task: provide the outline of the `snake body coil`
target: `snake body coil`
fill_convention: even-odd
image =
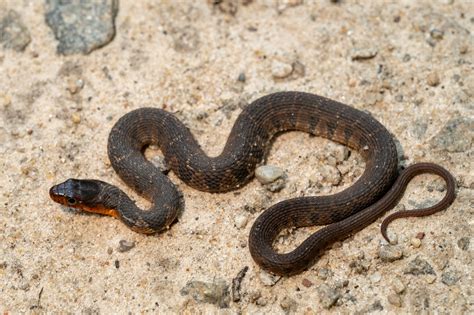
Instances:
[[[275,134],[283,131],[296,130],[327,138],[358,151],[366,161],[366,168],[363,174],[352,186],[341,192],[329,196],[303,197],[286,200],[274,205],[257,218],[250,232],[249,246],[253,259],[265,268],[276,273],[287,275],[302,271],[309,266],[321,250],[334,241],[366,226],[395,205],[412,176],[420,173],[433,172],[446,179],[448,190],[445,199],[438,204],[436,211],[444,209],[454,200],[454,181],[448,172],[435,164],[417,164],[397,175],[398,158],[394,142],[386,128],[368,114],[335,101],[312,94],[297,92],[282,92],[268,95],[255,101],[245,108],[236,120],[222,153],[216,157],[207,157],[188,129],[173,115],[163,110],[154,108],[142,108],[131,112],[120,118],[111,131],[108,143],[108,155],[114,169],[125,183],[152,202],[151,208],[146,211],[139,209],[127,195],[115,186],[97,180],[78,180],[72,179],[51,188],[50,195],[55,201],[88,211],[111,215],[119,218],[132,229],[144,233],[153,233],[168,227],[175,219],[183,203],[182,195],[168,177],[146,160],[142,152],[149,144],[157,144],[163,152],[167,164],[179,178],[191,187],[208,192],[223,192],[236,189],[249,181],[253,176],[256,165],[262,161]],[[313,234],[292,252],[280,255],[272,247],[273,241],[282,229],[290,227],[301,227],[315,225],[330,225]],[[422,209],[416,215],[425,215]]]

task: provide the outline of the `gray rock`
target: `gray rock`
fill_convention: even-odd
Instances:
[[[456,270],[447,270],[449,271],[444,271],[441,276],[441,281],[445,284],[449,286],[453,285],[459,281],[461,277],[461,274]]]
[[[94,50],[103,46],[110,42],[113,38],[115,34],[115,25],[114,21],[118,10],[118,0],[90,0],[86,1],[74,0],[67,1],[55,0],[46,0],[46,21],[54,33],[55,37],[59,42],[57,48],[57,52],[64,55],[77,54],[77,53],[88,54]]]
[[[221,308],[225,308],[229,307],[230,300],[229,287],[227,283],[223,280],[219,279],[211,283],[199,281],[191,281],[187,283],[185,287],[180,290],[181,295],[190,295],[199,303],[208,303],[216,305]]]
[[[10,10],[4,14],[0,14],[0,44],[6,49],[11,49],[17,51],[23,51],[30,42],[31,38],[29,31],[23,23],[19,15],[16,11]]]
[[[258,181],[263,184],[267,184],[271,183],[275,181],[279,178],[283,176],[284,173],[282,169],[278,167],[270,165],[265,165],[258,167],[255,171],[255,175]]]
[[[470,149],[474,141],[474,119],[467,117],[458,117],[452,119],[448,121],[441,131],[433,138],[430,144],[432,148],[443,150],[450,152],[463,152]]]
[[[287,63],[279,61],[280,60],[274,60],[272,63],[271,68],[272,76],[277,79],[282,79],[287,77],[290,76],[293,71],[293,68],[292,64]]]
[[[427,261],[423,259],[418,256],[408,264],[407,268],[405,268],[404,273],[407,274],[411,274],[416,276],[421,275],[431,274],[432,275],[436,275],[432,267]]]
[[[399,246],[380,246],[378,253],[380,259],[385,262],[392,262],[401,259],[403,256],[403,252]]]
[[[117,248],[118,252],[122,252],[121,253],[129,251],[133,248],[135,247],[135,242],[131,241],[124,240],[120,240],[119,243],[119,247]]]
[[[332,288],[325,284],[322,284],[318,289],[319,298],[322,305],[325,309],[328,309],[335,305],[338,300],[341,296],[341,294],[336,289]]]
[[[468,237],[463,237],[459,239],[457,243],[458,247],[463,250],[467,250],[469,247],[470,242],[470,238]]]

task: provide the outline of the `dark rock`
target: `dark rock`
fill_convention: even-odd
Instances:
[[[0,44],[6,49],[11,49],[19,52],[24,50],[31,40],[30,34],[28,30],[22,21],[19,15],[16,11],[10,10],[4,14],[0,14]]]
[[[409,263],[407,267],[404,271],[405,274],[411,274],[416,276],[421,275],[431,274],[432,275],[436,275],[431,265],[425,260],[419,257],[417,257]]]
[[[463,152],[470,149],[474,140],[474,119],[467,117],[458,117],[452,119],[448,121],[441,131],[435,136],[431,142],[431,147],[436,149],[445,150],[449,152]]]
[[[180,290],[181,295],[190,295],[199,303],[208,303],[212,304],[217,305],[221,308],[225,308],[229,307],[230,300],[229,287],[227,283],[223,280],[217,280],[211,283],[199,281],[191,281],[187,283],[185,287]]]
[[[467,250],[469,247],[470,242],[470,238],[468,237],[463,237],[459,239],[457,243],[458,247],[463,250]]]
[[[449,286],[453,285],[459,281],[461,277],[460,273],[456,270],[447,270],[449,271],[444,271],[441,276],[441,281],[445,284]]]
[[[115,34],[115,19],[118,9],[118,0],[90,0],[86,1],[74,0],[67,1],[57,0],[46,0],[46,22],[54,32],[55,38],[59,41],[57,52],[61,54],[67,55],[79,53],[88,54],[94,50],[103,46],[110,42],[113,38]]]

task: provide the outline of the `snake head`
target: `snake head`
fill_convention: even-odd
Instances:
[[[52,200],[65,206],[70,207],[84,211],[114,216],[117,217],[117,210],[105,208],[101,201],[101,193],[103,189],[103,182],[96,180],[89,180],[69,179],[64,182],[50,188],[49,193]]]

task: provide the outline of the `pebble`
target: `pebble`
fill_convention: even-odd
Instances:
[[[401,307],[402,303],[400,296],[396,294],[389,294],[387,297],[387,299],[389,303],[398,307]]]
[[[303,286],[308,288],[312,286],[313,284],[313,282],[312,282],[306,278],[305,277],[302,281],[302,284]]]
[[[371,282],[376,283],[380,282],[380,281],[382,277],[380,273],[376,272],[370,276],[370,280]]]
[[[369,260],[365,259],[361,258],[363,259],[357,259],[353,260],[349,263],[349,267],[357,274],[367,274],[367,272],[369,269],[371,264]]]
[[[261,270],[259,274],[259,278],[263,285],[268,286],[272,286],[276,284],[281,278],[281,276],[271,274]]]
[[[3,14],[0,12],[0,43],[4,49],[11,49],[19,52],[24,51],[27,46],[31,41],[31,37],[29,32],[27,28],[23,23],[20,16],[15,10],[10,10]]]
[[[404,273],[407,274],[411,274],[416,276],[421,275],[436,275],[432,267],[427,261],[423,259],[418,256],[408,264],[408,266],[404,269]]]
[[[322,305],[325,309],[328,309],[335,305],[338,300],[341,296],[341,295],[337,290],[332,288],[325,284],[322,284],[318,289],[318,293],[320,301]]]
[[[264,306],[267,305],[268,301],[268,299],[262,296],[260,297],[256,300],[256,305],[260,306]]]
[[[123,240],[121,240],[120,239],[118,249],[117,247],[118,252],[122,252],[121,253],[129,251],[133,248],[135,247],[135,242],[131,241]]]
[[[412,237],[410,241],[411,245],[415,248],[419,248],[420,247],[422,243],[420,239],[415,237],[413,239]]]
[[[290,64],[286,63],[276,60],[275,59],[272,63],[271,68],[272,76],[277,79],[282,79],[288,77],[293,71],[293,66]]]
[[[246,77],[245,73],[240,73],[238,76],[237,81],[242,82],[242,83],[246,81]]]
[[[465,152],[470,149],[472,144],[474,141],[474,119],[470,117],[457,117],[449,120],[439,133],[432,138],[430,145],[433,148],[441,150],[445,150],[449,152]]]
[[[0,106],[3,107],[9,107],[7,106],[11,105],[11,98],[10,96],[6,94],[0,93]]]
[[[258,181],[263,184],[268,184],[273,182],[279,178],[283,176],[284,172],[281,168],[275,166],[269,165],[265,165],[258,167],[255,171],[255,175]]]
[[[79,113],[73,113],[71,117],[72,122],[75,124],[79,124],[81,121],[81,117]]]
[[[392,282],[392,287],[395,292],[395,293],[400,294],[404,292],[406,288],[405,284],[398,278],[395,278]]]
[[[67,89],[71,94],[75,94],[79,92],[84,86],[84,81],[81,79],[72,79],[72,78],[68,80]]]
[[[351,52],[351,60],[355,61],[366,60],[373,58],[377,55],[378,51],[375,47],[366,46],[362,46],[360,47],[354,48]]]
[[[114,20],[118,11],[118,0],[100,0],[76,1],[48,0],[46,3],[46,22],[52,30],[59,43],[57,47],[57,52],[64,55],[76,54],[77,53],[87,54],[100,47],[104,46],[112,40],[115,34]]]
[[[441,276],[441,282],[449,286],[456,284],[460,279],[461,278],[461,274],[456,270],[451,270],[447,271],[444,271]]]
[[[431,284],[435,282],[437,278],[437,276],[435,275],[429,274],[425,276],[425,281],[429,284]]]
[[[234,220],[236,227],[240,229],[245,228],[246,225],[248,221],[248,216],[244,214],[238,214],[234,219]]]
[[[402,249],[398,246],[389,246],[383,245],[379,247],[378,255],[381,260],[385,262],[392,262],[398,260],[399,260],[403,257],[403,253]]]
[[[333,273],[330,269],[324,268],[320,268],[318,271],[318,277],[322,280],[326,280],[333,275]]]
[[[468,237],[461,237],[457,242],[458,247],[462,250],[467,250],[469,247],[470,242],[470,238]]]
[[[199,303],[208,303],[216,305],[221,308],[225,308],[229,307],[230,300],[229,287],[225,281],[221,279],[218,279],[212,282],[194,281],[189,281],[180,291],[181,295],[191,295],[194,300]]]
[[[280,302],[280,306],[284,311],[286,314],[293,313],[297,310],[297,304],[295,300],[287,296],[285,296]]]
[[[431,72],[427,77],[427,84],[430,86],[434,87],[440,84],[440,80],[439,75],[435,72]]]

